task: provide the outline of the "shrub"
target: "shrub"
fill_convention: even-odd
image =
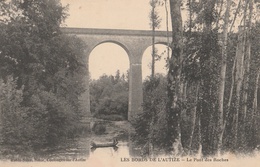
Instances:
[[[16,89],[16,81],[12,77],[8,77],[7,81],[0,80],[0,121],[1,123],[0,128],[1,138],[2,144],[8,147],[16,149],[19,148],[28,150],[38,150],[45,147],[51,147],[55,146],[65,140],[66,140],[68,136],[74,136],[70,134],[75,133],[75,129],[79,128],[80,124],[78,121],[77,113],[73,109],[73,107],[69,104],[62,98],[58,98],[54,93],[37,90],[31,97],[27,99],[27,106],[22,106],[23,98],[23,89]]]
[[[11,77],[8,77],[6,81],[0,80],[0,112],[1,132],[2,142],[6,144],[7,145],[11,145],[24,144],[24,139],[26,131],[26,126],[24,123],[26,120],[27,113],[26,108],[22,107],[20,104],[22,101],[23,91],[22,89],[18,90],[16,88],[16,80]]]
[[[101,116],[103,119],[116,120],[122,120],[121,118],[127,119],[128,105],[128,83],[123,76],[121,78],[119,73],[119,71],[116,76],[109,76],[105,75],[101,76],[98,80],[92,80],[90,83],[90,107],[92,114],[93,112],[94,117],[100,118]],[[116,115],[122,115],[120,116],[115,116]],[[105,115],[104,117],[100,115]]]
[[[95,123],[93,126],[92,130],[96,135],[100,135],[105,133],[106,131],[106,127],[104,123]]]
[[[137,145],[142,147],[144,151],[145,150],[150,150],[147,148],[151,143],[156,149],[160,149],[164,147],[165,140],[165,129],[167,126],[165,121],[166,119],[166,113],[165,115],[167,97],[166,92],[167,86],[167,82],[166,78],[158,74],[155,78],[149,78],[144,81],[143,85],[144,93],[143,112],[138,115],[133,121],[132,123],[135,129],[135,134],[132,135],[133,140]],[[143,154],[150,154],[147,152]]]

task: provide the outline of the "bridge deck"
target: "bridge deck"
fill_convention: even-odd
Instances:
[[[62,27],[61,29],[64,33],[73,34],[87,34],[104,35],[108,35],[133,36],[152,36],[153,34],[154,33],[150,30],[135,30],[117,29],[105,29],[87,28],[78,28],[66,27]],[[160,37],[167,37],[167,31],[155,31],[155,36]],[[171,37],[171,32],[168,32],[168,37]]]

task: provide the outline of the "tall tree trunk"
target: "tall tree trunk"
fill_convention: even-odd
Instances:
[[[238,14],[240,10],[241,2],[241,0],[239,0],[239,2],[235,13],[234,18],[232,21],[229,31],[230,32],[231,32],[235,22]]]
[[[228,145],[232,147],[235,147],[234,137],[235,136],[235,142],[237,137],[235,135],[236,127],[236,125],[235,125],[238,119],[238,113],[236,113],[236,106],[239,101],[237,101],[237,96],[238,94],[236,93],[237,89],[237,73],[236,69],[238,68],[237,65],[237,61],[238,61],[242,58],[238,58],[238,55],[241,55],[243,51],[243,47],[241,44],[243,40],[242,28],[241,27],[237,27],[239,28],[238,37],[238,42],[237,47],[236,54],[234,58],[232,70],[231,75],[231,86],[229,94],[229,97],[227,105],[226,119],[224,121],[224,126],[223,124],[224,129],[221,135],[223,136],[227,126],[229,126],[231,135],[228,136],[232,136],[230,139],[232,138],[232,142],[231,140],[229,140]],[[242,0],[239,0],[239,3],[237,7],[234,15],[234,19],[232,21],[229,31],[229,33],[231,33],[238,14],[239,14]],[[237,53],[240,52],[240,54]]]
[[[226,76],[227,58],[227,45],[228,35],[229,17],[231,2],[231,0],[227,0],[226,7],[225,15],[224,20],[223,34],[222,51],[222,56],[221,67],[220,76],[218,100],[219,99],[218,105],[219,103],[218,120],[218,141],[217,152],[220,153],[222,146],[222,131],[224,131],[223,119],[224,108],[223,110],[224,100],[225,84]]]
[[[159,16],[156,10],[156,6],[158,5],[158,0],[150,0],[150,4],[152,8],[150,14],[150,22],[151,20],[150,24],[152,29],[152,56],[151,73],[151,78],[154,78],[155,72],[155,59],[157,52],[156,54],[155,41],[155,29],[158,28],[159,28],[161,20],[159,17]]]
[[[168,128],[167,137],[167,144],[169,148],[169,151],[173,150],[173,143],[180,141],[180,115],[181,109],[179,104],[181,103],[180,93],[181,91],[181,83],[182,57],[182,46],[183,34],[182,25],[181,8],[180,10],[181,4],[181,0],[170,0],[170,6],[172,26],[172,38],[173,40],[171,45],[172,53],[171,57],[169,61],[168,81],[167,90],[168,95],[167,110],[167,114],[168,118],[167,123]],[[179,150],[174,150],[175,152]]]
[[[189,147],[188,149],[189,143],[188,145],[189,140],[189,136],[187,135],[187,131],[188,133],[190,129],[189,128],[189,124],[187,112],[188,112],[186,107],[184,108],[181,104],[180,108],[182,109],[181,112],[180,124],[181,144],[183,149],[183,153],[186,154],[188,153]],[[181,98],[183,103],[187,101],[187,92],[189,92],[189,89],[187,89],[188,85],[188,84],[186,81],[183,85],[183,93]]]
[[[195,129],[196,128],[197,116],[198,114],[197,113],[198,107],[197,107],[199,95],[199,85],[201,84],[197,83],[196,84],[196,90],[195,97],[195,101],[194,105],[195,103],[194,109],[190,112],[192,112],[191,115],[192,115],[191,118],[192,122],[191,129],[190,141],[189,146],[189,155],[192,155],[192,149],[193,151],[192,145],[194,137]]]
[[[234,135],[233,150],[237,150],[239,143],[239,129],[241,124],[239,124],[240,119],[240,115],[244,115],[240,113],[241,105],[241,92],[243,84],[244,76],[246,65],[244,61],[245,61],[245,56],[246,36],[246,19],[247,15],[248,1],[246,1],[245,4],[244,12],[243,17],[244,24],[242,28],[240,25],[239,29],[238,38],[238,43],[236,53],[236,91],[235,112],[233,122],[233,131]]]
[[[200,61],[201,67],[201,98],[200,102],[201,108],[201,115],[200,119],[201,123],[201,138],[202,150],[202,154],[206,156],[211,154],[213,153],[212,144],[212,133],[214,129],[212,129],[213,121],[214,119],[212,120],[214,112],[213,110],[214,108],[214,103],[213,105],[214,98],[212,93],[213,87],[213,77],[212,68],[213,70],[212,56],[214,55],[213,50],[213,46],[217,47],[215,42],[213,41],[214,39],[212,27],[212,25],[214,18],[213,14],[215,5],[216,4],[216,0],[203,0],[203,12],[204,16],[203,25],[204,26],[203,30],[203,34],[202,49]]]
[[[252,132],[251,139],[252,143],[251,144],[252,148],[256,148],[259,143],[260,142],[256,142],[259,141],[259,128],[257,126],[257,121],[260,119],[256,119],[259,117],[258,111],[259,113],[258,109],[258,105],[257,100],[258,102],[258,96],[257,98],[258,94],[259,84],[260,72],[260,68],[258,68],[257,71],[255,82],[255,86],[253,100],[253,113],[251,117],[252,127],[251,126]]]
[[[255,86],[253,100],[253,110],[254,114],[252,115],[256,115],[258,105],[257,102],[258,98],[257,100],[258,88],[259,80],[260,72],[260,68],[258,68],[257,72],[255,73],[257,73],[255,82]]]
[[[188,0],[189,6],[189,34],[191,37],[192,27],[192,4],[191,0]]]
[[[233,132],[234,136],[233,149],[235,149],[237,148],[238,140],[238,131],[239,119],[240,101],[240,96],[244,74],[244,55],[245,39],[244,32],[240,26],[238,41],[238,43],[236,53],[236,75],[235,79],[236,87],[235,106],[235,112],[233,122]]]
[[[168,24],[169,19],[169,15],[167,5],[167,0],[164,0],[164,4],[166,17],[166,25],[167,39],[167,59],[169,59],[170,55],[169,56],[170,48],[169,33],[169,22]]]
[[[154,22],[155,22],[154,18],[152,18],[152,57],[151,72],[151,78],[154,78],[155,72],[155,26]],[[152,17],[154,17],[155,13],[154,15],[155,11],[155,6],[152,6]]]
[[[216,26],[217,30],[219,27],[219,23],[221,16],[221,15],[223,8],[224,0],[221,0],[221,5],[220,3],[219,11],[217,17]],[[224,17],[224,22],[225,22],[225,18]],[[228,3],[228,2],[227,1],[227,3]],[[225,23],[224,23],[224,24],[225,24]]]
[[[232,78],[231,82],[231,86],[229,95],[229,99],[227,105],[227,114],[226,115],[228,116],[230,112],[231,104],[233,97],[233,93],[235,82],[235,75],[236,61],[236,56],[235,56],[232,68],[232,72],[231,76],[232,74],[231,78]]]
[[[242,142],[242,146],[245,146],[246,136],[246,119],[247,115],[248,97],[249,78],[250,65],[251,55],[251,27],[252,21],[253,5],[253,1],[251,0],[249,0],[249,14],[248,21],[245,34],[246,35],[245,52],[245,61],[244,59],[245,65],[245,69],[243,85],[243,94],[242,107],[241,116],[242,114],[241,124],[241,128],[240,132],[241,132],[240,138]]]
[[[229,115],[230,111],[231,104],[232,100],[234,87],[235,81],[235,75],[236,59],[236,55],[233,63],[232,72],[232,78],[230,91],[229,95],[229,99],[227,105],[227,115]],[[241,0],[239,0],[239,3],[236,9],[236,11],[234,15],[234,19],[233,19],[229,30],[229,34],[232,30],[232,26],[233,27],[236,20],[238,14],[240,10],[241,2]]]

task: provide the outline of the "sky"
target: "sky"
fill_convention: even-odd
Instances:
[[[96,28],[121,29],[149,30],[151,29],[149,25],[149,15],[150,9],[149,0],[61,0],[62,5],[69,4],[69,15],[70,15],[67,19],[65,24],[69,27]],[[165,22],[164,17],[165,19],[165,11],[163,6],[159,8],[158,7],[158,11],[163,20],[160,29],[162,30],[166,30]]]
[[[69,4],[69,15],[65,22],[63,26],[69,27],[90,28],[121,29],[146,30],[150,30],[149,18],[149,14],[150,10],[149,0],[60,0],[63,6]],[[119,45],[111,43],[105,43],[98,46],[91,52],[89,61],[89,65],[90,75],[92,79],[98,79],[101,75],[105,74],[110,75],[114,75],[119,68],[121,74],[126,72],[129,67],[129,62],[127,54]],[[150,76],[151,71],[149,67],[151,62],[151,46],[143,53],[142,70],[142,75],[144,80],[149,74]],[[155,70],[156,72],[166,74],[165,61],[165,57],[162,57],[161,61],[156,63]],[[166,30],[166,20],[164,6],[157,9],[162,19],[161,23],[160,30]],[[166,46],[162,45],[157,45],[159,53],[166,50]]]
[[[128,56],[125,50],[121,47],[116,44],[110,43],[106,43],[96,47],[92,52],[89,59],[89,63],[90,75],[92,79],[98,79],[101,75],[105,74],[110,75],[115,75],[118,68],[121,74],[126,74],[128,69],[129,69],[129,61]],[[166,50],[167,49],[165,45],[159,44],[155,44],[158,49],[158,53],[161,53],[161,60],[155,62],[155,73],[160,73],[165,75],[167,72],[167,70],[165,66],[166,62],[167,55]],[[151,53],[152,48],[150,45],[144,52],[142,62],[142,71],[143,81],[146,77],[151,75],[151,69],[150,69],[152,58],[150,53]]]

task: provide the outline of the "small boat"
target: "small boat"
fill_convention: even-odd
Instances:
[[[117,147],[118,142],[117,139],[114,139],[113,142],[103,143],[98,143],[92,142],[91,144],[92,148],[105,147]]]

